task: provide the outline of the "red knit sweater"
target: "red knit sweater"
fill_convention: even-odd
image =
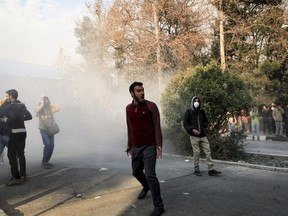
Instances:
[[[155,103],[145,100],[145,102],[140,104],[137,106],[134,105],[133,102],[126,107],[126,116],[128,135],[128,147],[136,146],[134,147],[150,146],[155,145],[162,147],[162,143],[163,141],[161,128],[160,123],[160,116],[159,111]]]

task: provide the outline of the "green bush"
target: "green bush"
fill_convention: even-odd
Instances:
[[[193,96],[198,96],[200,99],[202,104],[202,108],[205,109],[209,122],[209,127],[207,133],[208,139],[211,141],[210,137],[221,137],[222,134],[226,132],[227,118],[229,114],[240,115],[242,109],[247,110],[251,107],[252,99],[242,80],[226,72],[222,72],[218,64],[214,63],[214,62],[204,67],[199,66],[191,70],[177,74],[170,82],[161,96],[161,104],[166,126],[164,132],[173,144],[175,150],[179,153],[187,154],[187,150],[191,152],[191,148],[188,134],[182,129],[182,123],[185,111],[190,108],[191,100]],[[225,138],[221,138],[222,143]]]
[[[244,137],[243,134],[237,133],[232,133],[231,136],[227,136],[223,137],[223,136],[210,135],[210,146],[212,154],[212,158],[220,160],[235,161],[244,160],[248,157],[247,156],[244,149],[243,140]]]

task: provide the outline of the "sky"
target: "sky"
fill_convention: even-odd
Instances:
[[[41,65],[55,66],[60,48],[63,48],[64,54],[70,57],[73,61],[77,62],[81,61],[81,57],[75,53],[75,49],[78,45],[77,39],[74,35],[75,22],[81,20],[81,19],[87,11],[85,7],[85,0],[4,0],[0,0],[0,59],[4,59]],[[88,2],[95,2],[91,0],[86,0]]]

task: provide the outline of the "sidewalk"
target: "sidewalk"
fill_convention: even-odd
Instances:
[[[286,137],[282,137],[282,138],[274,136],[268,136],[260,135],[260,141],[256,140],[252,140],[252,136],[253,135],[249,134],[246,139],[243,144],[245,149],[248,153],[261,154],[269,155],[282,156],[288,157],[288,141]]]
[[[137,195],[141,189],[140,184],[131,176],[130,159],[122,155],[112,157],[108,156],[109,160],[92,155],[85,155],[85,163],[78,157],[58,159],[56,167],[50,170],[41,170],[37,165],[29,177],[28,181],[22,185],[11,187],[4,187],[4,180],[0,178],[0,206],[9,215],[34,215],[53,216],[57,215],[66,216],[105,216],[147,216],[153,209],[150,191],[144,200],[136,200]],[[248,165],[243,166],[215,161],[215,168],[221,171],[222,175],[218,177],[208,176],[206,161],[201,159],[200,167],[203,173],[203,177],[198,177],[193,174],[192,158],[172,155],[165,155],[157,164],[157,173],[161,186],[165,209],[164,216],[180,216],[184,215],[203,216],[239,216],[243,215],[256,216],[286,216],[288,209],[288,186],[287,182],[288,176],[288,168],[283,172],[271,171],[263,167],[259,169],[252,168]]]

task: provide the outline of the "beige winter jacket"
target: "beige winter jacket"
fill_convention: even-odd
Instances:
[[[284,111],[282,108],[283,107],[277,106],[278,107],[274,108],[272,114],[274,121],[278,121],[282,122],[283,121],[283,117]]]
[[[55,105],[51,105],[47,107],[44,107],[44,106],[42,103],[38,105],[35,110],[39,118],[39,129],[45,129],[44,125],[44,121],[46,118],[50,118],[54,116],[52,115],[56,112],[60,111],[60,110],[59,106]]]

